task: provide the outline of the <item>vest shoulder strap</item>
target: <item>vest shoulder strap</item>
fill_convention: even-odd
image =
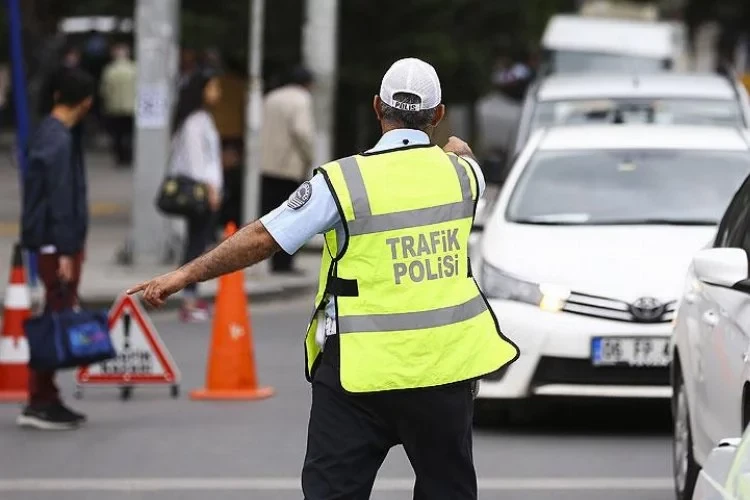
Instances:
[[[462,194],[464,200],[476,200],[478,197],[478,180],[473,167],[463,158],[453,153],[448,153],[447,155],[454,166],[458,175]]]

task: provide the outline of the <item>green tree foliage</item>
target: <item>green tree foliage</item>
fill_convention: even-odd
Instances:
[[[549,14],[558,10],[571,8],[574,0],[340,0],[341,78],[354,85],[365,85],[393,59],[406,55],[415,55],[432,61],[453,83],[447,86],[450,92],[476,87],[476,78],[487,73],[488,63],[499,50],[517,50],[527,46],[537,38]],[[181,37],[184,45],[195,48],[217,47],[231,59],[245,63],[248,31],[248,0],[182,0]],[[300,28],[304,20],[304,0],[266,0],[265,46],[266,59],[274,67],[300,60]],[[132,16],[135,0],[23,0],[23,8],[34,12],[27,22],[41,21],[53,17],[93,15]]]
[[[546,3],[542,0],[513,0],[495,1],[473,0],[414,0],[407,2],[400,0],[350,0],[341,2],[341,68],[340,78],[343,83],[370,89],[391,62],[399,57],[414,56],[428,60],[437,67],[444,81],[446,98],[462,100],[481,93],[486,87],[494,58],[502,52],[512,56],[524,49],[532,48],[549,13],[543,11],[544,21],[536,22],[534,13],[527,13],[529,4]],[[558,0],[547,0],[547,3],[565,3]]]

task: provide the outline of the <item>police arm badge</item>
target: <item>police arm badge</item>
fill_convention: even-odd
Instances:
[[[286,204],[291,208],[295,210],[299,210],[310,200],[312,192],[312,187],[309,181],[304,181],[298,188],[289,198]]]

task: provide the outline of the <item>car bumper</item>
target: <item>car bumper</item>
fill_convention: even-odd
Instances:
[[[672,333],[670,323],[647,324],[616,321],[563,312],[548,312],[531,305],[508,301],[490,300],[490,304],[497,317],[503,333],[517,344],[522,354],[513,364],[483,378],[479,383],[478,399],[513,399],[537,396],[611,398],[670,398],[669,367],[596,367],[591,362],[591,344],[594,337],[620,336],[637,337],[669,337]]]

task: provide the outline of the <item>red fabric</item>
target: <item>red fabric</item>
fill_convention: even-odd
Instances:
[[[73,272],[74,276],[72,281],[67,284],[67,292],[63,297],[59,293],[59,280],[57,273],[59,256],[55,254],[39,254],[38,263],[39,276],[45,286],[45,304],[53,310],[60,310],[74,305],[78,294],[78,288],[82,269],[83,251],[73,256],[74,261]],[[55,371],[35,371],[29,368],[29,406],[40,406],[59,402],[59,392],[55,382]]]

